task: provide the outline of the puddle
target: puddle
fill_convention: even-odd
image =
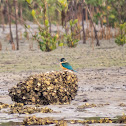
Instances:
[[[5,123],[1,123],[0,126],[19,126],[23,123],[21,122],[13,122],[12,121]]]

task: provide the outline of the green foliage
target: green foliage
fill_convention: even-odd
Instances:
[[[99,11],[94,14],[93,20],[97,25],[100,19],[100,21],[102,20],[104,25],[115,27],[115,24],[119,24],[118,26],[120,30],[120,34],[118,36],[115,41],[116,44],[121,45],[123,46],[126,42],[126,22],[125,24],[126,18],[126,13],[125,9],[126,5],[126,1],[124,0],[119,0],[121,1],[115,0],[106,0],[108,1],[104,0],[86,0],[87,4],[98,7],[99,9]]]
[[[35,11],[34,8],[31,13],[34,18],[36,13]]]
[[[61,9],[67,11],[68,7],[68,3],[67,0],[58,0],[58,4]]]
[[[40,49],[43,51],[47,51],[45,52],[51,51],[55,49],[56,49],[57,45],[56,47],[57,40],[56,36],[51,36],[51,34],[49,33],[40,32],[39,35],[40,33],[41,42],[39,39],[39,43]]]
[[[25,31],[23,34],[24,37],[27,38],[28,34],[29,33]]]
[[[56,34],[52,36],[50,32],[49,31],[49,18],[50,8],[52,9],[52,5],[54,5],[55,2],[57,6],[58,4],[58,8],[60,12],[60,14],[62,10],[63,10],[67,11],[68,7],[68,5],[67,0],[58,0],[56,3],[56,0],[54,1],[50,0],[40,1],[37,0],[37,1],[37,5],[40,7],[34,8],[33,5],[31,1],[27,1],[30,7],[32,7],[31,14],[32,16],[35,20],[38,25],[39,25],[38,34],[34,35],[33,34],[33,38],[37,40],[40,46],[40,49],[43,51],[50,51],[56,49],[57,45],[57,39],[59,44],[59,46],[62,47],[64,46],[64,42],[65,40],[63,37],[63,42],[61,39],[59,42],[57,35],[58,34]],[[69,21],[70,27],[70,29],[74,28],[74,31],[73,31],[67,35],[65,35],[66,37],[66,39],[68,47],[75,47],[77,44],[78,40],[76,39],[74,39],[74,37],[76,29],[75,25],[78,23],[78,19],[74,19],[76,20],[71,20]],[[53,9],[56,10],[57,8],[56,6],[53,6],[54,7]],[[41,26],[41,25],[43,21],[44,27]],[[36,1],[33,0],[33,2],[35,5],[34,1],[35,3]],[[53,13],[52,11],[51,14]],[[40,9],[41,8],[43,9]],[[51,21],[52,23],[52,20]]]
[[[67,35],[67,43],[68,47],[76,47],[77,45],[79,40],[77,39],[73,39],[71,35]]]
[[[78,43],[79,40],[78,39],[74,39],[74,37],[76,33],[74,32],[78,29],[75,29],[78,28],[74,26],[77,24],[78,20],[78,19],[73,20],[72,18],[69,22],[71,29],[73,29],[74,27],[74,31],[70,31],[72,32],[67,35],[65,35],[67,42],[68,47],[76,47]]]
[[[45,26],[48,27],[49,25],[49,21],[47,20],[45,20]]]
[[[32,0],[25,0],[29,3],[27,4],[31,4],[32,2]]]
[[[40,29],[38,34],[33,36],[33,38],[39,42],[40,49],[43,51],[44,51],[48,52],[53,50],[56,49],[57,45],[56,46],[57,42],[57,36],[56,35],[52,36],[48,31],[44,30],[42,30]]]
[[[38,1],[39,5],[40,7],[35,10],[36,9],[32,9],[31,14],[35,20],[39,27],[38,30],[39,32],[37,34],[33,35],[33,38],[38,41],[40,48],[43,51],[51,51],[55,49],[56,49],[57,45],[56,47],[57,41],[57,35],[51,35],[51,33],[49,31],[49,26],[48,13],[47,15],[48,10],[47,5],[49,1],[47,0],[43,1]],[[44,21],[43,19],[44,25],[44,27],[41,26],[41,22],[42,22],[41,20],[43,17]],[[31,3],[27,1],[30,5],[31,8],[32,6],[32,4]],[[38,9],[42,8],[41,7],[43,8],[42,11]]]
[[[102,6],[102,5],[104,1],[105,0],[86,0],[86,3],[89,4],[93,5],[94,6]]]
[[[120,46],[121,45],[122,47],[125,43],[126,45],[126,37],[121,35],[120,35],[116,38],[115,42],[116,44]]]
[[[42,20],[43,16],[44,16],[41,9],[43,9],[45,7],[44,0],[18,0],[18,2],[22,4],[23,8],[23,15],[24,19],[28,20],[33,21],[34,17],[33,19],[33,16],[31,16],[31,11],[33,8],[36,12],[36,16],[40,22],[41,19],[41,23],[45,24],[44,23]],[[55,13],[57,5],[57,0],[46,0],[46,2],[48,6],[47,15],[49,14],[49,16],[51,19],[53,23],[57,21],[57,15]]]
[[[63,47],[64,43],[62,42],[58,44],[60,45],[58,46]]]
[[[24,25],[26,29],[30,29],[30,25],[25,25],[27,24]]]
[[[78,19],[74,19],[76,20],[71,19],[69,22],[70,26],[73,27],[74,27],[75,23],[76,25],[78,21]]]
[[[116,38],[115,43],[122,46],[125,44],[126,44],[126,23],[121,24],[119,25],[120,31],[120,35]]]
[[[105,19],[103,23],[107,24],[106,23],[110,24],[109,25],[109,26],[113,26],[114,28],[114,23],[116,22],[120,23],[124,23],[126,18],[126,14],[125,10],[126,2],[125,0],[119,0],[121,1],[115,0],[106,0],[108,1],[104,0],[86,0],[87,4],[94,6],[98,8],[99,8],[99,12],[95,12],[94,16],[94,20],[97,24],[99,20],[99,19],[103,19],[107,18],[107,20],[105,23]]]
[[[102,14],[100,13],[96,13],[93,18],[93,21],[97,24],[98,24],[99,18],[100,18]]]

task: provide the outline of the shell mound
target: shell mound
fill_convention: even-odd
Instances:
[[[55,72],[44,73],[28,77],[25,81],[21,82],[19,82],[16,86],[9,89],[9,95],[13,101],[20,103],[19,102],[26,104],[39,104],[43,105],[54,104],[66,104],[70,103],[70,101],[74,99],[77,92],[78,86],[77,84],[78,80],[77,76],[73,72],[63,71],[65,72],[61,72],[53,71]]]

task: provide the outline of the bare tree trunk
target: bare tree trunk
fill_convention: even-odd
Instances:
[[[22,21],[22,4],[20,2],[20,18]]]
[[[48,13],[49,25],[49,31],[51,34],[51,17],[49,12],[48,5],[47,6]]]
[[[94,28],[95,36],[95,37],[97,41],[96,46],[100,46],[100,44],[98,38],[97,31],[94,24],[91,16],[90,13],[89,8],[88,11],[90,16],[91,22]]]
[[[0,52],[2,49],[2,43],[0,41]]]
[[[3,28],[3,31],[5,31],[5,27],[4,26],[5,22],[3,12],[3,3],[1,2],[0,6],[0,10],[1,20]]]
[[[88,17],[87,6],[85,9],[85,17],[87,23],[88,21]]]
[[[46,11],[47,13],[47,5],[46,0],[43,1],[44,3],[43,2],[44,6],[44,10],[43,8],[44,16],[44,26],[45,24],[45,20],[47,20]]]
[[[72,16],[73,22],[75,18],[74,17],[74,3],[73,1],[71,6],[72,6],[71,10],[72,8],[71,12],[72,10]],[[74,28],[71,26],[72,40],[74,36],[73,35]]]
[[[82,9],[82,22],[83,34],[83,44],[86,44],[86,37],[84,24],[84,9]]]
[[[11,26],[11,14],[12,8],[9,1],[7,0],[6,0],[7,4],[8,17],[9,26],[10,32],[10,41],[11,45],[13,42],[13,38]]]
[[[93,20],[89,9],[87,4],[86,4],[85,0],[84,1],[84,3],[87,8],[87,10],[89,14],[91,22],[94,28],[95,36],[95,37],[97,41],[96,46],[100,46],[100,44],[98,38],[97,31],[93,22]]]
[[[16,29],[16,40],[17,46],[17,50],[19,50],[19,46],[18,33],[18,25],[17,20],[18,16],[17,18],[18,14],[17,16],[18,11],[17,0],[14,0],[15,13],[15,17]]]
[[[94,51],[94,37],[93,26],[91,28],[91,45]]]

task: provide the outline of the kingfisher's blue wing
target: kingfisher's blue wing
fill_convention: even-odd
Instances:
[[[73,70],[72,66],[67,62],[63,63],[62,62],[62,66],[70,70]]]

